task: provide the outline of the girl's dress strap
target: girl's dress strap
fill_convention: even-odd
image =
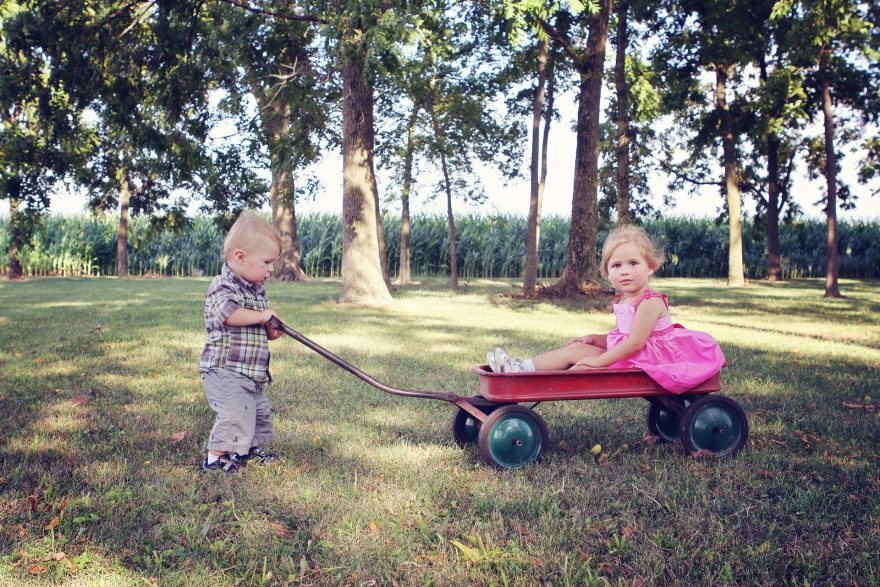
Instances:
[[[667,297],[666,295],[653,290],[648,289],[643,293],[641,297],[632,304],[636,309],[640,303],[645,300],[658,297],[661,298],[668,311],[669,306]]]

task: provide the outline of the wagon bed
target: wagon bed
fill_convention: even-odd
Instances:
[[[493,373],[488,365],[480,365],[473,369],[479,376],[481,397],[495,403],[509,403],[591,399],[608,399],[634,397],[658,397],[674,395],[659,385],[642,370],[636,368],[608,369],[566,370],[520,373]],[[720,373],[687,391],[690,395],[711,393],[721,390]]]

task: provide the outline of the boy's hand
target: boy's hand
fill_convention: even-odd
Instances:
[[[285,334],[281,330],[277,328],[270,322],[270,323],[265,324],[265,328],[267,335],[268,340],[275,340],[279,338]]]
[[[259,311],[259,323],[266,325],[272,318],[277,317],[275,310],[269,309]]]
[[[275,340],[281,337],[284,333],[277,325],[280,321],[273,309],[268,310],[264,310],[263,313],[270,313],[270,315],[263,324],[266,331],[268,340]]]

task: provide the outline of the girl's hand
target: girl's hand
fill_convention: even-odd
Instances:
[[[592,356],[590,357],[586,357],[581,359],[570,368],[576,370],[589,369],[596,369],[605,367],[600,362],[598,356]]]
[[[590,345],[595,345],[594,339],[594,335],[590,334],[582,337],[570,339],[566,344],[566,346],[575,343],[580,343]]]

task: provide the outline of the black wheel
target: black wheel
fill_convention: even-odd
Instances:
[[[651,401],[647,411],[646,418],[647,426],[649,433],[664,443],[671,443],[680,440],[680,418],[677,413],[660,403],[655,401]],[[692,403],[692,398],[683,396],[680,400],[685,409]]]
[[[683,415],[680,428],[681,440],[686,451],[693,453],[700,451],[708,451],[718,456],[734,456],[744,446],[748,436],[748,422],[745,413],[735,401],[727,397],[715,395],[702,397],[696,400]]]
[[[469,413],[461,408],[458,408],[453,419],[452,426],[452,433],[455,441],[460,448],[464,448],[466,445],[477,443],[481,422],[475,418]],[[477,408],[488,414],[495,410],[495,406],[486,407],[480,406]]]
[[[481,456],[487,464],[500,469],[516,469],[524,467],[540,459],[546,450],[549,439],[547,428],[542,418],[532,409],[516,405],[508,405],[499,408],[492,412],[479,429],[478,443]]]

